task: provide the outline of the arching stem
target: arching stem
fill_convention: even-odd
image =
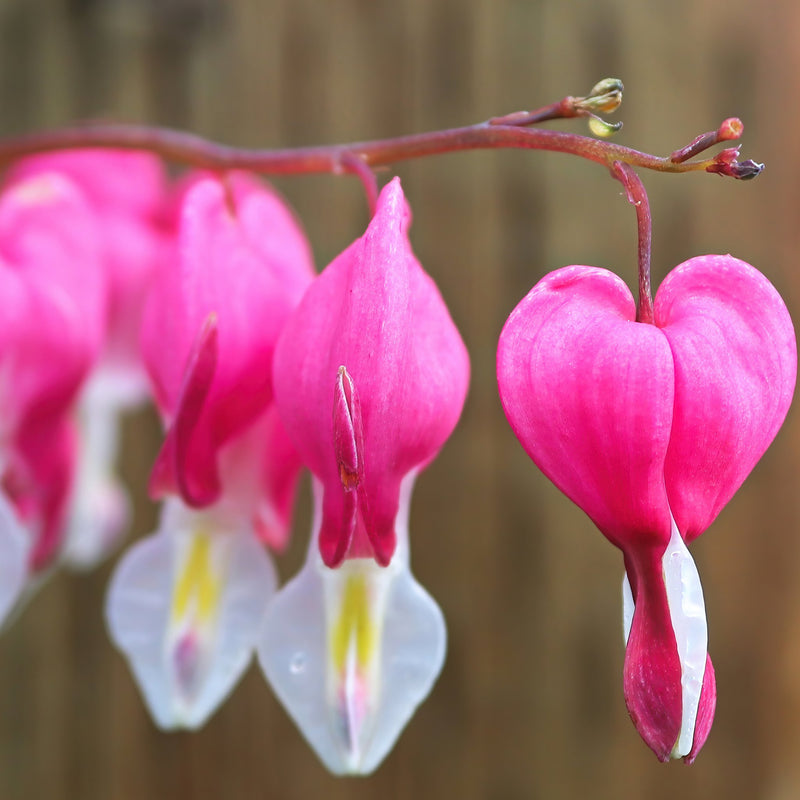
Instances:
[[[356,172],[364,181],[366,170],[406,160],[463,150],[509,148],[545,150],[574,155],[612,168],[615,162],[662,172],[706,171],[740,179],[754,178],[764,167],[751,160],[738,162],[738,148],[729,148],[717,156],[697,161],[690,160],[686,154],[700,152],[694,143],[666,157],[652,155],[606,141],[561,131],[536,129],[526,126],[552,118],[563,118],[579,107],[580,115],[596,119],[591,98],[566,98],[561,102],[534,112],[508,115],[473,125],[385,139],[326,146],[279,149],[249,149],[226,146],[183,131],[139,125],[93,123],[0,139],[0,169],[23,156],[61,149],[96,148],[147,150],[176,163],[217,171],[239,169],[274,175]],[[740,135],[743,128],[738,120],[726,120],[727,140]],[[707,147],[708,136],[715,136],[720,142],[718,131],[698,137]],[[608,107],[601,102],[598,109]]]

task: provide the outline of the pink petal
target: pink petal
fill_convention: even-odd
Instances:
[[[662,762],[668,761],[680,733],[682,720],[681,669],[662,573],[662,547],[654,547],[637,551],[634,558],[626,558],[626,567],[636,605],[631,629],[626,648],[623,685],[626,704],[635,727],[646,743]]]
[[[70,418],[65,415],[48,422],[43,421],[26,429],[15,443],[13,455],[4,475],[4,489],[14,504],[18,516],[32,537],[32,547],[29,554],[31,571],[39,571],[50,565],[58,552],[65,534],[65,519],[71,489],[76,447],[76,434]]]
[[[101,212],[114,213],[119,210],[142,216],[150,215],[162,205],[165,180],[164,171],[160,161],[155,156],[144,152],[101,149],[77,149],[50,152],[28,157],[15,163],[7,176],[8,181],[14,183],[44,173],[56,172],[66,176],[80,187],[93,207]]]
[[[675,268],[659,288],[655,302],[655,321],[669,341],[675,365],[675,411],[665,469],[668,497],[678,528],[688,542],[704,531],[728,502],[774,438],[788,411],[795,385],[797,359],[794,331],[787,309],[774,287],[755,268],[730,256],[704,256],[691,259]]]
[[[14,163],[6,181],[12,184],[49,173],[65,176],[80,189],[97,222],[103,265],[108,286],[108,311],[105,331],[104,362],[117,368],[140,373],[139,333],[146,294],[156,271],[160,269],[170,255],[172,233],[166,213],[167,187],[166,175],[158,157],[142,152],[86,149],[61,151],[33,156]]]
[[[302,467],[302,463],[286,431],[274,404],[267,413],[266,429],[263,435],[264,444],[261,471],[261,495],[254,521],[256,532],[260,539],[278,552],[286,549],[291,531],[291,517]]]
[[[207,319],[200,332],[189,361],[172,423],[167,431],[164,442],[151,475],[150,488],[151,495],[156,498],[168,492],[179,493],[190,506],[201,507],[211,504],[218,498],[221,489],[212,441],[208,435],[208,426],[201,423],[218,365],[217,318],[212,312]]]
[[[0,401],[4,447],[3,484],[33,539],[30,557],[33,570],[41,569],[51,561],[60,546],[75,454],[73,434],[68,415],[78,389],[100,347],[105,309],[105,288],[101,274],[97,233],[91,213],[76,187],[60,175],[44,174],[20,181],[5,191],[0,199],[0,293],[5,311],[0,333]]]
[[[670,433],[673,401],[673,361],[665,338],[656,327],[635,322],[634,300],[624,282],[611,272],[593,267],[573,266],[557,270],[540,281],[513,311],[501,333],[498,351],[498,383],[502,403],[512,428],[528,454],[549,479],[592,518],[601,531],[626,553],[631,547],[659,543],[662,551],[670,537],[670,516],[662,477]]]
[[[6,431],[35,424],[38,419],[62,413],[68,408],[100,347],[105,309],[105,289],[100,268],[98,242],[93,217],[76,188],[64,178],[50,174],[24,181],[5,191],[0,199],[0,293],[5,311],[0,336],[1,369],[0,394]]]
[[[219,448],[250,425],[267,408],[272,399],[271,366],[275,342],[296,300],[298,286],[311,280],[312,270],[306,249],[303,260],[297,262],[299,231],[294,227],[291,237],[287,233],[287,218],[291,218],[274,196],[256,188],[232,189],[212,180],[199,180],[185,195],[180,225],[178,262],[161,276],[146,310],[143,337],[143,352],[155,386],[157,400],[169,423],[179,412],[189,354],[200,329],[211,313],[216,317],[218,358],[214,375],[203,404],[203,414],[192,426],[192,436],[206,444],[192,451],[190,469],[198,475],[213,476]],[[266,261],[259,238],[279,240],[288,235],[285,252],[280,241],[273,242],[274,262]],[[201,495],[183,498],[188,502],[197,502]],[[206,490],[212,485],[204,479]],[[291,271],[292,281],[285,277]]]
[[[411,470],[429,461],[443,444],[458,419],[466,393],[469,369],[467,353],[436,287],[413,256],[407,236],[410,214],[397,178],[383,188],[376,213],[364,236],[340,254],[310,287],[283,332],[276,351],[274,371],[275,395],[281,417],[303,460],[324,484],[323,518],[319,544],[325,563],[332,567],[345,556],[365,549],[383,565],[391,559],[397,537],[394,528],[401,479]],[[340,367],[344,367],[359,399],[363,442],[363,478],[359,478],[357,493],[343,486],[341,468],[346,447],[344,408],[339,392]],[[357,437],[351,441],[354,459],[360,446]]]

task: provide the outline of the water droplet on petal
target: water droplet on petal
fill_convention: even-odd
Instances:
[[[307,659],[304,651],[299,651],[294,653],[290,661],[289,668],[292,675],[300,675],[305,672]]]

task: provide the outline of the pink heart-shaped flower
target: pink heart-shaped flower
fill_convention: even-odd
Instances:
[[[678,551],[710,525],[775,437],[791,403],[796,375],[796,347],[793,326],[779,293],[756,269],[730,256],[706,256],[691,259],[670,272],[656,296],[654,325],[637,323],[634,300],[624,282],[610,271],[577,265],[552,272],[536,285],[512,313],[501,334],[498,351],[498,381],[503,408],[516,435],[538,467],[590,517],[611,542],[622,549],[635,607],[625,661],[626,701],[638,730],[660,758],[669,759],[682,732],[685,740],[676,753],[693,759],[708,732],[715,693],[712,670],[703,656],[696,670],[694,707],[687,712],[687,661],[680,655],[684,628],[690,641],[706,641],[692,635],[696,608],[683,614],[678,607],[687,597],[669,596],[670,567],[664,560],[668,547],[685,579],[688,554]]]

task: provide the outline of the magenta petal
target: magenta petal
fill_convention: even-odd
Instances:
[[[294,220],[274,196],[252,183],[227,187],[218,181],[200,180],[186,193],[181,214],[177,264],[163,272],[146,310],[142,341],[145,360],[154,383],[158,402],[167,420],[176,417],[186,379],[184,373],[195,338],[210,314],[216,317],[218,355],[214,375],[203,402],[202,415],[193,421],[192,440],[203,445],[192,445],[185,466],[198,480],[186,502],[194,503],[213,494],[211,476],[216,474],[219,449],[255,421],[268,407],[272,398],[271,367],[275,343],[286,319],[296,301],[299,288],[310,281],[313,275],[307,247],[302,261],[289,262],[301,249],[296,240],[302,235],[295,225],[284,254],[280,238],[287,235],[287,225]],[[267,261],[261,238],[274,240],[270,246],[274,261]],[[293,270],[291,281],[286,275]]]
[[[682,719],[681,667],[662,574],[662,550],[658,546],[637,553],[635,560],[625,559],[635,603],[635,607],[631,629],[626,648],[623,685],[626,704],[632,720],[641,737],[662,762],[668,761],[680,734]]]
[[[414,257],[406,234],[411,216],[397,178],[383,188],[375,215],[364,236],[340,254],[310,287],[283,332],[276,351],[274,368],[275,396],[281,416],[303,460],[324,484],[323,520],[320,538],[324,561],[330,567],[365,544],[380,563],[388,563],[394,550],[400,481],[408,472],[428,462],[440,449],[458,419],[466,393],[469,370],[467,353],[438,291]],[[342,482],[342,467],[357,465],[358,440],[346,399],[339,395],[340,367],[344,367],[359,399],[363,439],[363,476],[357,476],[357,490],[352,488],[356,478],[345,476],[350,489],[346,491]]]
[[[105,309],[105,288],[100,267],[97,229],[89,209],[76,187],[64,177],[48,173],[17,182],[0,197],[0,294],[4,309],[0,335],[0,403],[3,413],[3,484],[34,540],[30,556],[33,569],[41,569],[52,561],[60,545],[75,453],[73,433],[68,416],[73,400],[100,347]]]
[[[150,490],[154,498],[169,492],[179,492],[187,504],[193,507],[202,507],[212,503],[219,497],[220,485],[213,444],[208,435],[208,428],[200,423],[217,369],[218,353],[217,317],[211,313],[203,325],[188,363],[172,423],[168,429],[151,477]]]
[[[319,536],[319,548],[322,559],[326,566],[333,567],[338,566],[345,558],[353,542],[358,522],[358,492],[348,491],[334,484],[325,490],[323,500],[323,516]],[[368,554],[359,553],[359,555],[372,555]]]
[[[154,273],[166,258],[170,243],[169,230],[165,220],[166,177],[159,158],[145,152],[86,149],[44,153],[23,159],[12,165],[7,177],[8,183],[17,184],[50,173],[68,177],[80,190],[90,207],[97,224],[101,254],[108,291],[108,312],[106,318],[104,361],[138,374],[140,370],[139,333],[145,297]]]
[[[248,173],[233,172],[225,175],[224,184],[234,200],[241,222],[244,237],[279,283],[290,308],[294,308],[302,297],[315,274],[310,246],[297,217],[279,194],[264,183]]]
[[[31,571],[38,571],[50,565],[59,551],[65,531],[65,516],[71,488],[76,447],[75,431],[71,419],[65,414],[26,428],[15,443],[13,455],[3,475],[3,488],[14,504],[17,515],[33,538],[29,557]]]
[[[105,310],[105,288],[100,267],[97,231],[89,209],[75,186],[60,175],[46,174],[18,183],[4,192],[0,201],[0,294],[4,307],[3,323],[0,329],[0,357],[3,361],[3,418],[6,431],[35,424],[38,419],[51,417],[67,410],[100,347]]]
[[[607,270],[584,266],[573,266],[554,271],[541,280],[512,312],[499,338],[497,369],[500,396],[509,423],[528,454],[549,479],[588,514],[608,539],[623,549],[656,541],[665,547],[670,535],[670,519],[663,478],[663,466],[669,440],[673,401],[673,363],[666,339],[656,327],[636,322],[633,298],[622,280]]]
[[[784,304],[774,287],[753,267],[730,256],[704,256],[691,259],[675,268],[659,288],[655,302],[655,321],[669,341],[675,365],[675,412],[665,470],[668,498],[679,529],[688,542],[704,531],[734,494],[776,435],[791,403],[796,377],[796,347],[793,326]]]
[[[139,216],[152,215],[163,201],[165,179],[163,167],[157,157],[145,152],[87,148],[83,149],[54,151],[27,157],[15,163],[9,173],[8,180],[15,182],[48,172],[66,175],[80,187],[92,205],[100,212],[112,213],[116,210]]]
[[[261,476],[261,500],[254,519],[255,530],[260,539],[276,551],[284,550],[290,537],[292,512],[302,467],[302,463],[283,425],[274,403],[268,411],[265,426]]]

